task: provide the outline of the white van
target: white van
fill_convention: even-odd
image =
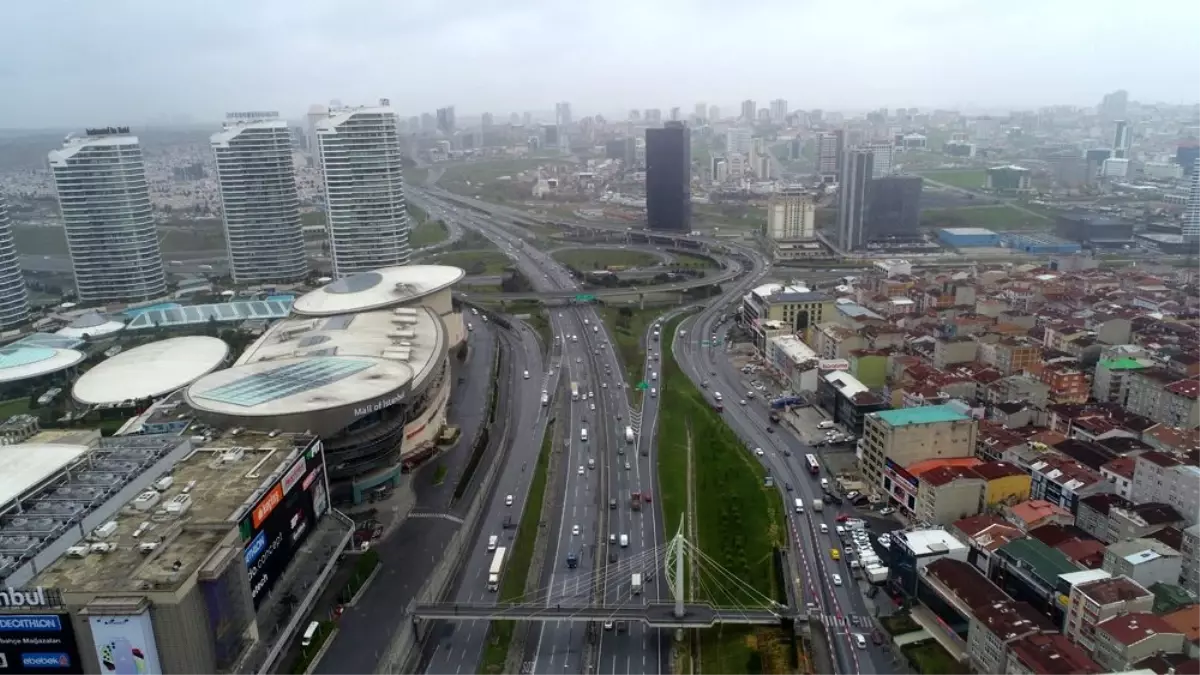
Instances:
[[[794,501],[794,513],[803,513],[804,511],[803,503],[802,499],[796,498]]]
[[[524,370],[526,371],[523,371],[523,378],[527,380],[528,379],[530,379],[530,375],[528,370]]]
[[[828,524],[822,523],[820,525],[820,531],[822,534],[826,534],[829,532],[828,528]]]
[[[495,551],[497,547],[499,539],[497,535],[491,535],[488,540],[487,551],[490,553]]]
[[[620,547],[627,547],[629,542],[628,535],[626,534],[621,534],[619,537]]]
[[[827,420],[818,423],[817,428],[820,429],[832,429],[834,426],[834,422]]]
[[[820,479],[820,483],[822,488],[828,488],[829,484],[828,478],[822,478]]]
[[[658,374],[656,371],[652,371],[651,376],[651,380],[653,381],[658,379]]]
[[[588,440],[588,433],[586,428],[582,428],[580,432],[581,441],[583,442],[587,442]]]
[[[310,647],[321,625],[316,621],[311,621],[303,634],[301,643],[304,648]]]
[[[595,468],[595,462],[594,458],[589,458],[588,461],[588,468],[591,470]]]
[[[651,388],[650,393],[651,397],[653,398],[657,398],[657,389],[655,388]]]

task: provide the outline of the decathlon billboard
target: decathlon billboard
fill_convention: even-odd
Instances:
[[[69,615],[64,613],[47,613],[43,614],[0,614],[0,674],[52,673],[63,674],[83,674],[78,647]]]

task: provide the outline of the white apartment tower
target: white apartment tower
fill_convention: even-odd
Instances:
[[[315,104],[310,107],[306,117],[306,131],[308,150],[313,160],[313,166],[319,168],[320,164],[319,145],[316,133],[316,128],[318,123],[329,116],[329,107],[325,105]],[[414,133],[418,130],[414,129]]]
[[[396,115],[386,98],[378,106],[339,109],[331,111],[330,117],[318,123],[317,130],[325,183],[330,246],[334,276],[342,277],[383,267],[408,264],[410,257],[409,237],[410,231],[403,186],[401,153]]]
[[[893,171],[894,145],[890,142],[871,142],[862,146],[862,149],[870,151],[873,156],[873,173],[872,178],[879,178],[892,175]]]
[[[303,279],[308,272],[299,207],[299,200],[289,125],[275,113],[229,113],[222,131],[211,136],[211,146],[215,156],[231,275],[235,283],[285,283]]]
[[[137,301],[161,297],[166,291],[164,269],[149,194],[142,153],[137,137],[130,134],[128,127],[88,129],[83,136],[68,136],[61,149],[50,151],[48,158],[53,174],[79,298],[82,302]]]
[[[27,287],[21,271],[18,255],[14,244],[12,230],[6,202],[3,196],[0,196],[0,329],[7,329],[23,323],[28,317],[30,307]]]
[[[770,114],[771,122],[779,124],[784,122],[788,114],[788,104],[786,100],[782,99],[777,99],[770,102]]]
[[[771,196],[767,208],[767,237],[773,240],[810,240],[815,238],[815,204],[809,195],[802,190],[793,188],[787,188]]]

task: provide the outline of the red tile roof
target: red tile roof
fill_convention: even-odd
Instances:
[[[1134,645],[1156,634],[1165,633],[1181,633],[1169,623],[1160,617],[1150,613],[1130,613],[1113,617],[1097,624],[1096,629],[1107,633],[1117,642],[1126,646]]]
[[[1011,644],[1012,655],[1033,672],[1039,675],[1090,675],[1107,672],[1079,647],[1072,643],[1062,634],[1052,633],[1027,636]]]

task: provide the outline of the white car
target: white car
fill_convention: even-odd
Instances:
[[[607,383],[602,383],[602,388],[606,389],[607,387]]]
[[[630,470],[631,469],[631,465],[629,461],[626,461],[625,464],[625,468],[626,470]]]
[[[746,401],[745,399],[741,399],[739,402],[742,406],[746,405]]]
[[[755,448],[755,454],[760,457],[764,456],[764,452],[762,448]]]
[[[831,578],[835,586],[842,586],[842,577],[838,574],[833,574]]]
[[[588,398],[591,399],[595,398],[594,397],[594,392],[589,392],[588,394]]]
[[[582,362],[581,358],[577,357],[576,361],[577,363],[578,364]]]
[[[574,525],[572,529],[572,535],[577,537],[580,533],[580,526],[578,525]],[[838,582],[839,586],[840,584],[840,579]]]
[[[591,411],[595,411],[596,409],[595,405],[594,403],[590,403],[589,406]]]
[[[582,476],[583,474],[584,476],[585,470],[584,468],[581,464],[578,469],[578,475]]]
[[[512,506],[512,505],[514,501],[513,495],[510,494],[505,496],[505,505],[508,506]]]

